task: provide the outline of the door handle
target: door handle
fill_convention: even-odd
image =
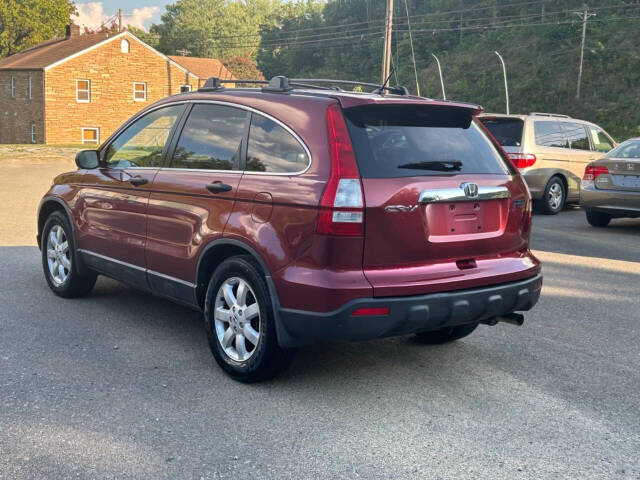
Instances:
[[[232,186],[221,182],[222,181],[215,181],[217,182],[210,183],[206,185],[206,188],[209,192],[214,193],[220,193],[227,192],[232,190]]]
[[[129,179],[129,182],[134,186],[140,186],[148,183],[150,181],[149,180],[145,178],[138,175]]]

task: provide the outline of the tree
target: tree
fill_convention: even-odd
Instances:
[[[223,57],[221,60],[225,66],[236,78],[243,79],[256,79],[260,80],[264,79],[262,72],[258,69],[256,61],[250,57],[249,52],[245,52],[242,55],[229,57]]]
[[[146,32],[145,30],[132,26],[128,26],[127,29],[129,32],[150,46],[157,49],[159,45],[160,39],[158,35],[154,33],[150,32]]]
[[[65,27],[69,24],[71,15],[77,13],[72,0],[0,0],[0,58],[14,54],[57,36],[63,36],[65,32]]]
[[[242,55],[247,51],[253,58],[259,43],[259,26],[269,19],[274,11],[280,4],[280,0],[177,0],[175,4],[167,5],[166,12],[161,18],[161,23],[152,26],[150,32],[158,36],[158,49],[166,54],[175,54],[182,49],[190,51],[193,56],[216,58]]]

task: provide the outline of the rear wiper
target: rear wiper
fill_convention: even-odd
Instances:
[[[430,161],[411,163],[399,165],[398,168],[411,169],[427,170],[440,171],[460,171],[463,165],[461,161],[451,161]]]

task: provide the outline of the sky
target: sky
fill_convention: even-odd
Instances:
[[[164,11],[164,6],[169,0],[103,0],[90,2],[76,1],[75,5],[78,11],[78,16],[74,18],[74,22],[79,25],[94,28],[98,27],[110,17],[117,13],[119,7],[123,9],[123,24],[129,25],[148,30],[152,23],[158,23],[161,15]]]

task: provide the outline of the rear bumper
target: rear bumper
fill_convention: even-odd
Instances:
[[[640,192],[627,191],[623,190],[616,190],[598,189],[592,186],[581,189],[580,206],[586,210],[607,213],[614,216],[627,216],[636,217],[640,216]]]
[[[542,284],[542,275],[538,274],[525,280],[478,288],[417,296],[355,299],[333,312],[321,313],[283,308],[279,309],[278,327],[279,341],[282,347],[294,347],[312,343],[319,340],[367,340],[440,329],[445,327],[479,322],[517,311],[525,311],[531,309],[538,301]],[[355,310],[367,307],[389,307],[389,314],[384,316],[351,316]]]

